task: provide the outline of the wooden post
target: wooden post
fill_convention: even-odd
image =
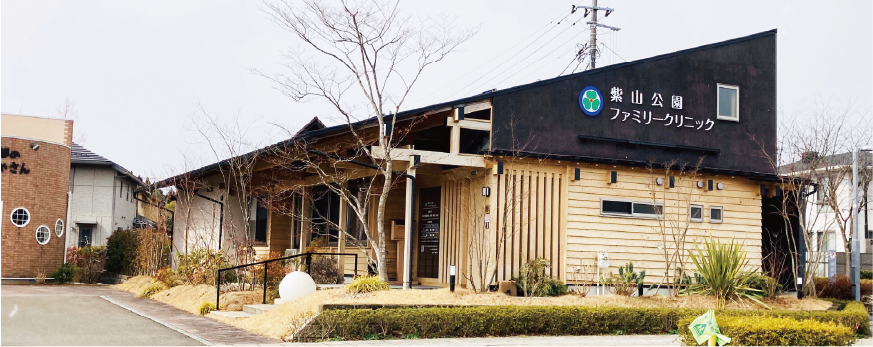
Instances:
[[[338,238],[337,242],[338,246],[338,253],[345,253],[345,248],[346,234],[348,226],[347,220],[348,210],[348,202],[343,201],[341,200],[339,210],[339,226],[340,230],[338,233]],[[344,256],[339,255],[341,256],[337,256],[338,271],[340,275],[344,278],[345,260]],[[345,182],[344,185],[348,185]]]
[[[299,252],[302,254],[305,250],[311,238],[311,197],[308,193],[309,189],[305,189],[301,197],[301,201],[302,205],[300,211],[302,219],[301,231],[300,238],[301,236],[300,248]]]
[[[412,265],[412,261],[411,257],[412,251],[413,220],[414,196],[414,180],[416,169],[415,165],[409,165],[408,173],[412,178],[408,177],[406,184],[406,197],[405,212],[404,216],[405,220],[404,227],[405,231],[404,244],[404,255],[403,259],[404,263],[403,270],[403,289],[410,289],[412,280],[411,275]],[[411,157],[410,164],[414,163]]]

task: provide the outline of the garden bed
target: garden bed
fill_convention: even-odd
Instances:
[[[215,286],[202,284],[198,285],[180,285],[153,293],[150,298],[198,315],[200,306],[204,302],[210,302],[214,304],[215,298]],[[236,292],[228,292],[221,295],[222,310],[235,311],[239,311],[245,305],[262,303],[262,293],[257,291],[240,291]],[[137,276],[129,279],[123,283],[114,286],[115,288],[127,291],[138,295],[148,286],[154,282],[153,278],[146,276]]]

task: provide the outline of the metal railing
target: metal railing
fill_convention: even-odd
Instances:
[[[263,278],[263,292],[262,303],[266,304],[268,281],[268,264],[279,261],[283,261],[301,257],[305,257],[305,263],[306,273],[311,275],[312,256],[354,256],[354,275],[358,274],[358,253],[304,253],[295,255],[247,264],[224,268],[218,270],[216,280],[216,310],[220,310],[220,301],[222,278],[223,272],[261,265],[264,265]],[[344,274],[340,272],[339,276],[344,276]],[[338,264],[342,260],[337,260]]]

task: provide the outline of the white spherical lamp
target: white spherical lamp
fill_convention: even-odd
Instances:
[[[299,271],[295,271],[286,275],[280,283],[279,286],[279,293],[282,303],[289,302],[304,296],[316,292],[316,285],[311,276],[304,272]]]

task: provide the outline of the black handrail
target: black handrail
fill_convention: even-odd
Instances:
[[[291,259],[306,256],[306,273],[311,275],[311,263],[312,255],[321,255],[354,256],[355,260],[354,271],[356,277],[358,270],[358,253],[304,253],[295,255],[258,262],[231,267],[219,269],[217,273],[216,284],[216,310],[220,310],[220,292],[221,276],[223,271],[228,271],[246,267],[254,266],[264,264],[263,292],[262,303],[266,305],[267,272],[268,272],[267,264],[273,262]]]

